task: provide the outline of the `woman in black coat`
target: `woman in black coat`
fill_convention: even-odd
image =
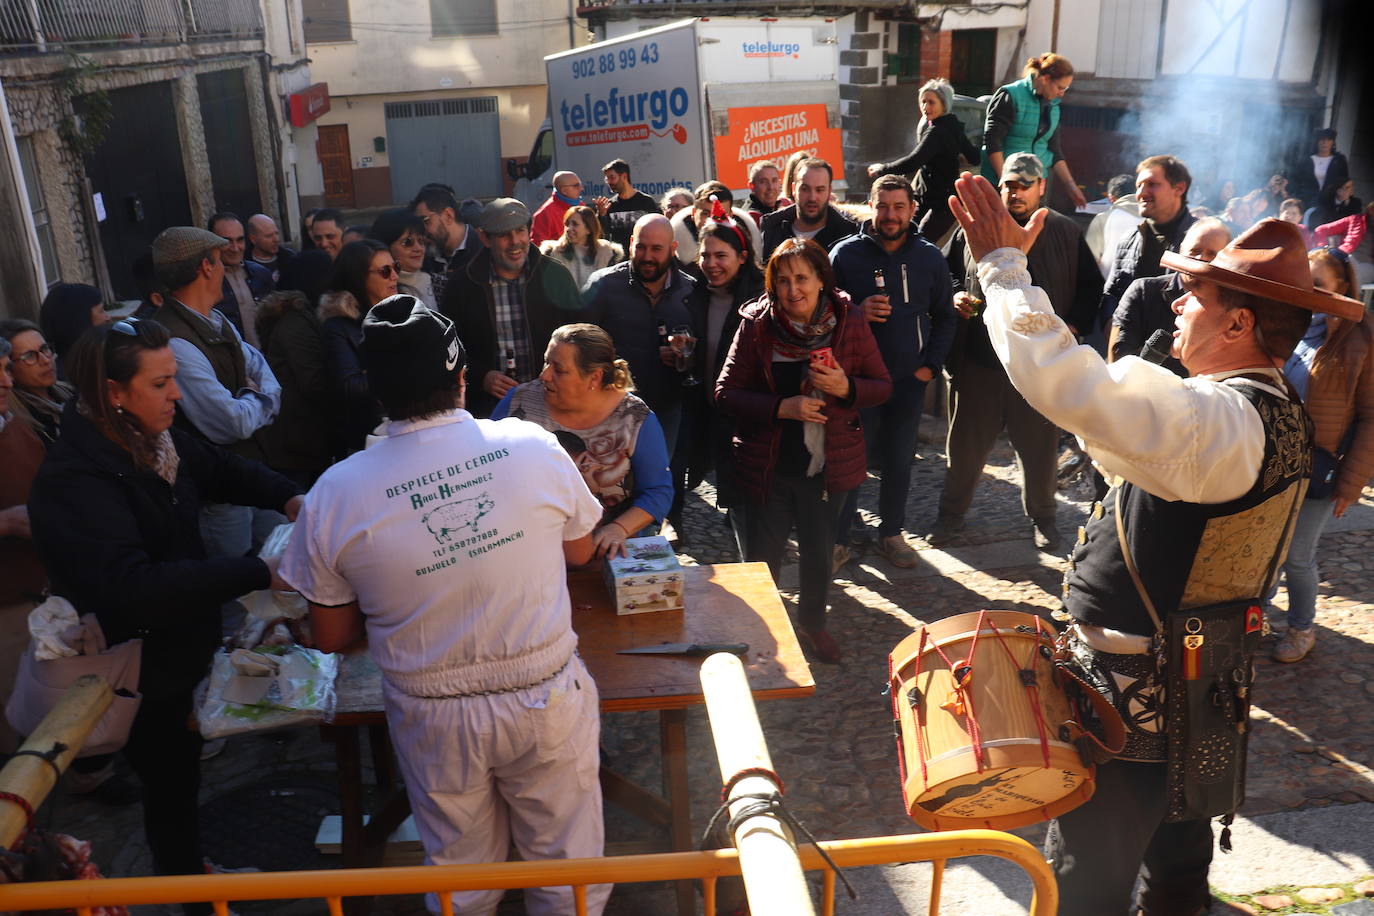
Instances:
[[[1303,201],[1309,213],[1314,209],[1330,208],[1336,196],[1336,192],[1350,177],[1348,159],[1335,146],[1337,134],[1333,128],[1320,128],[1315,131],[1311,153],[1301,157],[1290,171],[1288,192]],[[1311,219],[1306,226],[1310,231],[1322,222]]]
[[[277,290],[260,300],[255,322],[262,352],[282,388],[281,408],[275,421],[260,431],[260,438],[270,467],[307,489],[331,462],[329,415],[331,389],[324,342],[317,316],[305,293],[295,290]]]
[[[923,116],[918,129],[916,146],[904,158],[888,163],[873,163],[868,168],[868,176],[873,179],[886,174],[916,174],[914,185],[919,206],[914,218],[923,237],[938,245],[955,222],[948,205],[948,198],[954,194],[954,184],[961,170],[959,159],[961,155],[973,166],[980,162],[980,154],[968,138],[960,121],[951,111],[954,95],[953,86],[946,79],[934,79],[921,86],[919,102]]]
[[[371,395],[359,355],[363,318],[375,304],[397,293],[399,275],[388,247],[376,239],[365,239],[344,245],[335,262],[332,275],[319,301],[317,312],[321,324],[331,388],[332,408],[332,443],[335,457],[341,459],[363,448],[367,436],[383,418],[380,403]]]
[[[33,540],[50,575],[53,592],[72,602],[78,614],[95,614],[110,645],[141,638],[140,706],[124,753],[143,784],[145,832],[159,874],[193,874],[203,872],[197,815],[201,738],[188,728],[193,689],[205,673],[220,639],[220,605],[250,591],[280,585],[274,565],[254,557],[205,557],[199,526],[199,510],[204,503],[232,503],[282,511],[293,520],[301,505],[298,488],[284,477],[172,426],[179,394],[175,379],[176,363],[165,328],[151,320],[126,319],[87,331],[70,353],[69,376],[78,394],[67,406],[61,430],[33,484],[28,507]],[[209,913],[208,904],[187,911]]]

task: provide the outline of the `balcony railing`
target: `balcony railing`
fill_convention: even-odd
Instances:
[[[260,38],[263,34],[262,12],[257,0],[0,0],[0,52],[47,52],[211,40]]]

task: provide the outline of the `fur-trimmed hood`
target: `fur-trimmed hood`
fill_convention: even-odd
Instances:
[[[317,311],[317,316],[322,324],[331,318],[341,317],[356,321],[361,321],[363,313],[355,297],[350,292],[339,290],[328,290],[321,295]]]

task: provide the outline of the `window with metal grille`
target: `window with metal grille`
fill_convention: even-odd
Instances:
[[[887,75],[896,77],[898,83],[914,82],[920,80],[920,56],[921,30],[919,24],[909,23],[896,23],[896,51],[887,55]]]
[[[433,37],[448,37],[498,34],[499,28],[495,0],[430,0]]]
[[[307,43],[320,43],[348,41],[352,40],[349,0],[303,0],[302,7],[305,39]]]
[[[49,288],[58,281],[59,274],[56,262],[51,223],[40,181],[31,137],[20,137],[16,140],[29,208],[34,222],[44,279]]]

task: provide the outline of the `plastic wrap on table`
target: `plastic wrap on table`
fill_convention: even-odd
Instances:
[[[243,733],[332,721],[336,707],[335,681],[339,671],[339,655],[292,645],[220,651],[214,657],[210,675],[198,691],[197,716],[201,734],[207,739]]]

